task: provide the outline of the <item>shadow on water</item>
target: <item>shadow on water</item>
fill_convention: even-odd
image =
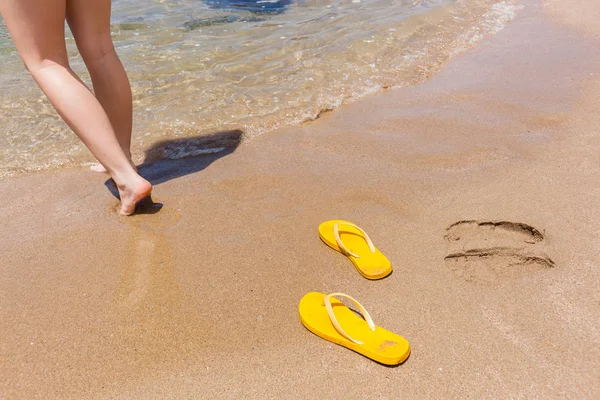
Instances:
[[[257,14],[278,14],[284,12],[287,6],[291,4],[293,0],[267,0],[269,1],[261,0],[204,0],[204,2],[212,8],[240,10],[247,11]]]
[[[140,174],[154,186],[180,177],[201,171],[218,159],[233,153],[241,143],[243,134],[242,130],[221,131],[214,134],[187,138],[165,140],[156,143],[145,152],[145,160],[138,168]],[[159,211],[161,205],[154,203],[150,200],[139,203],[143,213],[153,213]],[[108,179],[104,184],[115,197],[120,198],[112,179]]]
[[[269,15],[274,15],[283,13],[293,0],[271,0],[269,1],[261,0],[203,0],[210,8],[229,11],[233,13],[228,15],[194,19],[183,24],[183,28],[188,31],[199,29],[205,27],[230,23],[235,22],[256,22],[265,21]]]

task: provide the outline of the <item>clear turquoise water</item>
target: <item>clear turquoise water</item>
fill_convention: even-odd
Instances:
[[[241,129],[249,139],[278,127],[314,119],[322,112],[388,87],[400,87],[423,81],[436,72],[453,56],[471,47],[482,37],[498,30],[514,15],[515,7],[511,0],[240,0],[113,0],[112,37],[130,77],[134,94],[134,157],[140,160],[145,149],[160,140],[208,134],[229,129]],[[24,172],[68,165],[80,165],[93,161],[92,157],[60,119],[23,68],[4,26],[0,23],[0,178]],[[86,82],[90,82],[67,29],[66,35],[72,67]],[[176,151],[177,157],[187,155]]]

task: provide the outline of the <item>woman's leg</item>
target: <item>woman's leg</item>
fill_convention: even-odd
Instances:
[[[111,0],[67,0],[66,17],[81,55],[90,73],[95,95],[107,114],[114,129],[120,145],[127,157],[131,159],[130,149],[132,128],[132,97],[130,85],[127,75],[118,56],[115,51],[110,33]],[[93,170],[101,171],[100,167]]]
[[[100,103],[71,70],[69,65],[64,38],[64,25],[66,10],[66,0],[0,0],[0,11],[25,65],[59,114],[96,157],[106,168],[116,183],[121,197],[121,214],[133,214],[136,203],[151,193],[152,186],[148,182],[137,174],[121,147],[108,117]]]

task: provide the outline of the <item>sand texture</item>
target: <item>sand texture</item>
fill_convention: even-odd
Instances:
[[[141,169],[156,184],[154,200],[164,205],[128,219],[115,215],[116,201],[104,184],[105,177],[80,168],[35,174],[1,182],[0,365],[0,399],[243,399],[392,399],[489,398],[600,399],[600,82],[600,18],[563,16],[560,2],[523,1],[523,8],[507,28],[456,59],[423,85],[385,91],[322,116],[319,120],[239,143],[239,133],[231,132],[231,148],[223,153],[176,161],[160,161]],[[317,337],[301,326],[296,307],[308,291],[349,293],[365,305],[378,325],[408,338],[413,352],[403,365],[390,369]],[[360,225],[393,263],[394,272],[382,281],[365,281],[346,258],[320,242],[317,226],[327,219],[347,219]]]

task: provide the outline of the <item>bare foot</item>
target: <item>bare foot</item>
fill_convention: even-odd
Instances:
[[[152,185],[148,181],[141,177],[133,184],[129,186],[118,186],[121,202],[121,207],[119,211],[120,215],[128,216],[134,213],[136,205],[142,200],[150,195],[152,190]]]

